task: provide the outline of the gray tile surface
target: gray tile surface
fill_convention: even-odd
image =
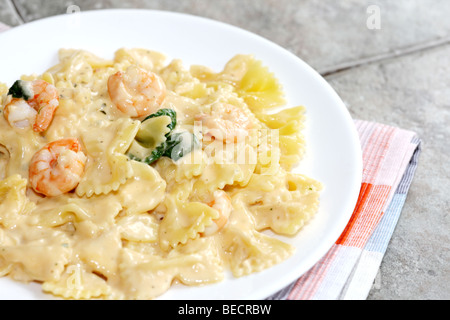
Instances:
[[[0,0],[0,22],[12,26],[16,26],[20,24],[21,22],[19,19],[18,13],[15,11],[14,6],[10,0]]]
[[[182,12],[211,18],[241,27],[270,39],[298,55],[319,71],[326,72],[333,70],[335,66],[345,65],[354,61],[387,53],[391,53],[406,47],[450,36],[450,1],[446,0],[347,0],[343,1],[327,0],[180,0],[107,0],[100,1],[82,0],[62,1],[34,0],[14,0],[21,15],[28,21],[58,14],[64,14],[69,6],[73,4],[78,5],[82,11],[109,8],[141,8]],[[381,30],[371,30],[367,28],[368,6],[375,3],[379,6],[381,15]]]
[[[387,60],[336,74],[327,78],[346,104],[354,118],[370,120],[401,127],[417,132],[423,140],[423,148],[418,168],[399,222],[388,249],[378,277],[379,282],[372,290],[369,299],[450,299],[450,240],[449,235],[450,217],[449,213],[450,203],[448,193],[450,189],[450,172],[447,166],[450,162],[450,76],[450,44],[400,58]]]
[[[70,5],[78,5],[82,11],[109,8],[140,8],[175,11],[207,17],[235,25],[256,33],[277,43],[296,54],[322,73],[343,99],[354,118],[376,121],[416,131],[423,140],[423,150],[416,175],[400,219],[372,290],[368,299],[450,299],[450,260],[449,233],[450,227],[449,204],[450,175],[447,165],[450,161],[449,145],[450,97],[450,1],[444,0],[216,0],[107,0],[98,1],[78,0],[67,1],[16,0],[0,0],[0,22],[18,26],[21,17],[26,22],[58,14],[64,14]],[[368,6],[373,4],[380,8],[381,29],[371,30],[367,28]]]

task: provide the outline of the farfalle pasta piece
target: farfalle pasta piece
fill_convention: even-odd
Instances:
[[[219,213],[206,204],[199,202],[183,202],[174,196],[167,196],[164,205],[166,208],[164,219],[161,221],[159,234],[160,246],[164,251],[174,248],[181,244],[185,244],[190,239],[195,239],[204,231],[206,227],[212,224],[214,219],[219,218]]]
[[[233,205],[236,211],[240,212],[240,216],[232,216],[227,226],[222,232],[219,239],[232,273],[236,277],[241,277],[253,273],[259,272],[281,262],[293,254],[295,248],[282,241],[259,232],[255,230],[254,223],[251,215],[248,211],[240,196],[233,198]]]
[[[6,155],[5,161],[7,161],[4,174],[7,177],[14,175],[19,175],[24,178],[28,178],[28,166],[24,166],[23,162],[29,163],[35,152],[45,145],[44,139],[34,134],[30,126],[29,130],[23,130],[19,133],[15,130],[21,130],[12,128],[6,121],[2,115],[0,122],[9,129],[0,131],[0,145],[4,147],[2,150],[7,153]]]
[[[278,234],[289,235],[295,235],[304,225],[310,221],[318,209],[319,203],[319,197],[322,186],[320,183],[303,175],[287,173],[281,169],[278,175],[254,175],[249,183],[244,190],[232,192],[233,195],[240,197],[245,204],[246,209],[251,213],[255,222],[255,229],[258,230],[270,229]]]
[[[214,141],[207,146],[204,150],[208,158],[201,174],[196,177],[193,189],[194,195],[207,194],[215,190],[235,185],[245,186],[248,182],[255,171],[257,164],[257,152],[255,147],[245,141],[235,144],[231,144],[226,147],[219,141]]]
[[[0,226],[7,228],[14,228],[23,217],[25,215],[31,212],[36,205],[28,199],[26,195],[27,180],[18,175],[14,175],[0,181]]]
[[[122,204],[117,198],[110,194],[108,195],[95,196],[94,198],[73,198],[68,201],[69,206],[74,206],[75,208],[79,208],[77,212],[77,217],[79,224],[83,222],[91,223],[96,228],[92,228],[91,233],[96,232],[101,232],[110,228],[115,225],[115,218],[120,213],[123,208]]]
[[[46,73],[52,74],[55,80],[55,83],[58,87],[58,82],[68,82],[78,84],[93,84],[96,69],[111,67],[113,61],[102,59],[87,51],[72,49],[61,49],[59,52],[59,57],[60,63],[49,69]]]
[[[204,171],[207,164],[207,160],[205,155],[202,150],[195,150],[189,154],[178,161],[174,163],[175,167],[175,180],[178,182],[185,180],[191,180],[201,175]]]
[[[132,120],[128,118],[122,118],[114,122],[109,123],[103,128],[89,128],[81,138],[86,148],[88,159],[86,165],[85,172],[76,190],[77,195],[91,197],[92,195],[107,194],[112,191],[116,191],[132,176],[133,172],[129,159],[125,154],[135,137],[139,128],[140,122]]]
[[[255,222],[253,217],[247,207],[245,194],[237,194],[232,197],[234,211],[240,214],[232,214],[227,225],[223,230],[218,238],[231,271],[235,277],[241,277],[253,273],[259,272],[283,261],[289,257],[294,253],[295,248],[285,242],[259,232],[255,229]]]
[[[167,257],[169,260],[186,259],[188,263],[180,263],[184,267],[179,269],[175,278],[184,284],[191,286],[200,284],[201,285],[215,283],[222,281],[224,278],[225,264],[222,258],[219,243],[216,239],[197,238],[197,239],[188,241],[186,244],[179,246],[174,250],[169,253]]]
[[[20,244],[7,246],[2,246],[0,250],[0,261],[2,259],[13,266],[9,274],[13,279],[17,279],[23,281],[54,281],[59,279],[61,274],[64,270],[65,265],[68,263],[72,249],[67,245],[70,241],[68,237],[62,232],[54,230],[43,238],[35,238],[27,239]]]
[[[278,137],[277,146],[280,151],[280,157],[279,161],[282,167],[287,170],[291,170],[296,165],[300,162],[305,150],[305,140],[302,132],[304,128],[305,114],[304,116],[305,108],[303,107],[295,107],[280,111],[276,113],[260,113],[255,116],[272,132],[276,131]]]
[[[234,86],[241,81],[241,80],[247,72],[249,64],[251,64],[254,59],[255,58],[251,55],[238,54],[228,61],[221,72],[218,73],[206,66],[198,65],[194,65],[190,67],[190,73],[194,76],[201,81],[206,83],[223,82],[228,83]]]
[[[159,222],[155,216],[150,214],[137,214],[129,216],[124,216],[117,219],[117,225],[122,239],[129,241],[147,243],[158,243],[159,226]]]
[[[127,152],[127,154],[131,159],[151,165],[165,155],[166,150],[170,139],[171,134],[177,124],[177,113],[172,109],[160,109],[159,111],[146,117],[142,122],[135,138]]]
[[[75,203],[71,203],[65,202],[64,204],[60,203],[57,207],[53,206],[56,203],[52,202],[53,205],[39,208],[39,214],[37,214],[30,220],[30,224],[37,226],[52,228],[61,226],[70,223],[74,223],[85,220],[90,217],[89,213]]]
[[[0,277],[4,277],[8,275],[11,271],[13,267],[13,266],[10,262],[9,264],[5,262],[3,258],[0,258]]]
[[[139,48],[127,49],[123,48],[116,51],[114,58],[114,63],[116,64],[116,68],[122,69],[126,69],[129,65],[137,65],[147,70],[156,71],[164,67],[164,64],[167,58],[164,54],[155,51],[144,49]]]
[[[224,231],[223,240],[223,247],[228,259],[231,271],[235,277],[240,277],[259,272],[271,267],[285,260],[292,255],[295,250],[292,246],[280,240],[255,231],[250,231],[246,233],[236,229],[228,228]]]
[[[193,187],[192,194],[193,197],[201,197],[201,195],[206,195],[218,189],[222,189],[227,186],[240,185],[245,186],[250,179],[255,169],[255,164],[218,164],[214,163],[207,166],[202,173],[196,180]]]
[[[120,233],[116,231],[116,227],[98,234],[90,238],[86,237],[79,237],[73,246],[77,253],[77,257],[84,266],[87,269],[106,278],[112,277],[117,273],[118,269],[117,261],[122,247],[122,241]]]
[[[52,228],[61,226],[70,223],[76,227],[78,233],[83,230],[92,236],[93,235],[108,229],[115,225],[115,218],[122,209],[122,205],[117,198],[109,195],[102,195],[89,198],[51,198],[39,207],[39,211],[33,212],[33,216],[29,220],[31,225]]]
[[[84,300],[104,298],[108,297],[111,293],[111,288],[104,279],[95,274],[89,272],[79,264],[73,264],[67,266],[64,272],[57,281],[47,281],[42,284],[42,288],[44,292],[52,294],[52,295],[66,299],[71,299]]]
[[[178,59],[174,59],[168,66],[164,67],[161,71],[161,76],[164,80],[168,89],[174,92],[178,95],[194,99],[203,97],[207,95],[208,91],[205,85],[203,84],[190,73],[188,69],[184,66],[182,61]]]
[[[58,54],[60,62],[48,70],[43,76],[44,80],[48,81],[57,87],[60,94],[60,99],[62,103],[69,102],[69,98],[74,98],[78,101],[77,106],[79,111],[87,111],[85,106],[92,102],[92,94],[99,92],[103,92],[109,75],[109,71],[114,65],[114,61],[101,58],[88,51],[75,49],[61,49]]]
[[[117,191],[116,195],[124,210],[124,214],[144,213],[154,209],[164,200],[166,188],[166,183],[154,168],[143,163],[133,161],[129,162],[132,170],[132,177]],[[140,201],[136,201],[136,199],[140,199]]]
[[[195,178],[202,174],[206,165],[206,160],[201,150],[198,150],[175,162],[166,157],[162,158],[155,164],[155,168],[163,179],[167,184],[166,192],[169,194],[176,195],[176,198],[181,201],[186,201],[191,195]]]
[[[193,181],[188,180],[183,178],[179,178],[179,173],[177,165],[169,158],[163,157],[155,164],[155,168],[158,172],[167,185],[166,189],[166,193],[174,196],[180,201],[184,201],[188,199],[191,192],[192,191]]]
[[[257,158],[255,170],[255,174],[274,175],[279,171],[281,166],[280,161],[282,156],[281,151],[279,147],[280,143],[280,137],[278,132],[274,130],[261,129],[259,132],[259,139],[257,153]]]
[[[127,295],[133,299],[154,299],[169,289],[175,279],[187,285],[200,285],[216,283],[224,279],[224,266],[219,251],[218,246],[213,242],[203,239],[196,239],[178,247],[165,256],[144,254],[128,249],[124,249],[121,254],[120,271],[121,281]]]
[[[284,93],[281,85],[278,80],[272,72],[258,60],[252,59],[247,63],[247,69],[245,74],[237,85],[239,94],[245,101],[253,112],[258,113],[264,110],[281,106],[285,104]]]
[[[280,165],[286,170],[291,170],[300,163],[304,155],[306,148],[304,141],[301,137],[290,135],[280,136],[279,141],[281,154],[280,159]]]
[[[226,88],[232,89],[235,94],[242,98],[245,103],[253,113],[259,113],[285,104],[284,93],[281,85],[278,80],[261,61],[257,60],[251,55],[240,54],[233,57],[226,65],[222,71],[217,73],[208,68],[201,66],[192,66],[190,70],[192,74],[209,88],[217,92],[221,91]]]

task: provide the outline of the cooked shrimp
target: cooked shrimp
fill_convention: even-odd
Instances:
[[[23,92],[27,92],[27,94],[23,94],[24,98],[13,98],[5,107],[4,112],[4,116],[11,126],[17,127],[23,129],[32,125],[35,132],[41,133],[47,130],[53,120],[54,114],[59,105],[59,99],[56,87],[43,80],[39,79],[31,82],[20,81],[19,89]]]
[[[71,191],[76,188],[80,181],[82,176],[87,158],[81,150],[79,140],[70,138],[56,141],[48,144],[34,155],[31,161],[29,169],[29,177],[32,188],[38,193],[51,197],[61,195]]]
[[[232,207],[231,200],[227,193],[221,190],[219,190],[214,193],[214,200],[210,203],[208,205],[219,212],[220,216],[218,219],[212,221],[214,223],[204,229],[206,230],[202,233],[202,236],[209,236],[213,235],[223,229],[227,223],[229,219],[230,215],[232,211]]]
[[[157,111],[160,107],[166,96],[166,87],[164,81],[156,74],[145,70],[136,66],[130,66],[125,73],[123,72],[118,72],[110,77],[108,81],[108,91],[112,102],[116,105],[119,110],[133,118],[138,118],[150,115]]]
[[[36,121],[37,115],[37,111],[28,104],[25,100],[21,99],[12,99],[10,103],[5,106],[4,113],[5,119],[9,122],[11,126],[22,129],[29,128],[33,126]]]
[[[206,128],[204,135],[216,139],[220,140],[226,143],[232,143],[237,141],[241,137],[245,137],[248,135],[248,131],[252,126],[251,120],[249,118],[243,111],[234,105],[221,103],[214,103],[209,114],[200,114],[195,117],[196,121],[201,121]]]

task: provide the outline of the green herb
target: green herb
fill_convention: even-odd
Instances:
[[[168,157],[175,161],[177,161],[193,151],[199,146],[199,142],[196,136],[189,132],[185,131],[183,132],[178,132],[171,135],[166,143],[166,148],[163,156]]]
[[[149,165],[160,159],[163,155],[165,151],[165,144],[162,144],[152,151],[151,151],[149,156],[143,158],[133,155],[135,154],[129,153],[128,157],[132,160],[133,160],[145,163]]]
[[[174,130],[177,124],[177,115],[175,111],[171,109],[162,109],[157,112],[156,113],[149,116],[142,121],[144,123],[148,120],[154,118],[160,117],[162,116],[166,116],[170,117],[172,121],[170,125],[167,125],[171,132],[172,131]],[[166,135],[167,137],[170,133]]]
[[[34,94],[31,88],[26,81],[21,80],[17,80],[9,90],[8,95],[12,95],[14,99],[15,98],[19,99],[23,99],[27,101],[31,99],[34,95]]]
[[[170,109],[162,109],[157,112],[149,116],[142,121],[141,128],[136,136],[134,141],[129,150],[128,155],[130,159],[149,164],[150,165],[162,157],[168,157],[175,161],[179,160],[199,146],[199,141],[194,135],[186,131],[173,133],[177,123],[177,115],[175,111]],[[167,132],[165,135],[166,140],[158,146],[156,141],[161,133],[161,124],[164,126]],[[154,120],[161,117],[170,117],[170,123],[166,124],[162,118],[162,122]],[[154,131],[156,127],[158,130]]]
[[[166,144],[169,139],[171,133],[175,128],[177,124],[177,116],[175,111],[170,109],[162,109],[157,112],[149,116],[142,121],[141,127],[135,138],[135,140],[132,144],[129,150],[128,155],[130,159],[146,163],[150,165],[162,157],[167,148]],[[159,143],[161,140],[161,133],[164,132],[165,141]]]

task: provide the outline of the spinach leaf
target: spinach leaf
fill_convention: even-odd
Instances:
[[[175,111],[171,109],[162,109],[157,112],[156,113],[149,116],[142,121],[143,123],[150,119],[163,116],[169,116],[172,120],[171,124],[167,127],[172,131],[174,130],[177,124],[177,115]],[[167,135],[168,136],[170,133]]]
[[[163,156],[168,157],[175,161],[179,160],[199,147],[199,141],[197,137],[193,134],[189,132],[186,131],[182,132],[178,132],[171,135],[166,143],[166,149]]]
[[[140,129],[128,151],[128,157],[133,160],[146,163],[150,165],[162,157],[167,148],[167,141],[171,133],[176,126],[177,122],[177,115],[175,111],[170,109],[162,109],[157,112],[149,116],[143,120]],[[160,144],[161,137],[165,137],[165,141]]]
[[[23,99],[27,101],[31,99],[34,95],[33,91],[30,85],[25,81],[21,80],[17,80],[9,90],[8,95],[12,95],[13,97],[14,98],[19,99]]]
[[[195,149],[199,147],[199,141],[196,136],[187,131],[177,132],[173,132],[177,124],[177,115],[175,111],[170,109],[162,109],[157,112],[149,116],[142,121],[141,128],[129,150],[128,155],[130,159],[149,164],[150,165],[162,157],[167,157],[175,161],[177,161],[193,151]],[[167,128],[166,141],[159,145],[155,145],[155,135],[159,133],[151,131],[157,123],[151,123],[151,119],[155,119],[161,117],[170,117],[170,123],[165,127]]]

